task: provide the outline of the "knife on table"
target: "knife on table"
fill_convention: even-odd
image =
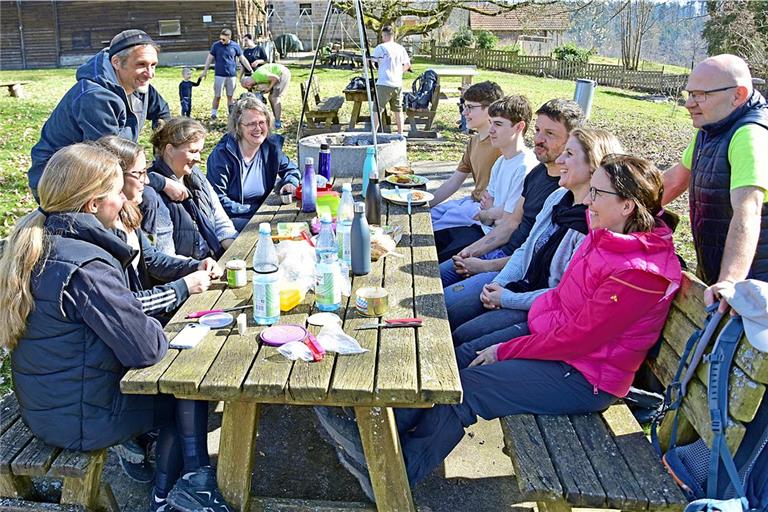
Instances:
[[[423,322],[421,318],[415,317],[417,318],[402,318],[385,320],[381,323],[372,323],[364,324],[355,328],[355,330],[363,330],[379,328],[389,328],[412,327],[421,327]]]
[[[185,318],[188,319],[192,319],[199,318],[207,314],[213,313],[230,312],[251,308],[254,306],[252,305],[247,305],[221,309],[203,310],[187,314]]]

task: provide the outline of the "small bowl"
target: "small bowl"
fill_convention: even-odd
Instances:
[[[292,204],[293,200],[293,194],[291,193],[286,193],[284,194],[280,194],[280,198],[281,204],[286,205]]]

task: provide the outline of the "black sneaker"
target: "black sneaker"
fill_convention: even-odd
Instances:
[[[142,483],[149,483],[153,481],[154,477],[154,469],[149,462],[147,458],[145,449],[137,443],[135,439],[131,439],[113,447],[111,449],[118,457],[120,465],[127,476],[134,481]]]
[[[215,471],[211,466],[203,466],[196,471],[186,474],[179,478],[169,494],[167,500],[175,508],[182,512],[234,512],[233,508],[226,503],[217,485]]]
[[[149,512],[178,512],[178,510],[173,507],[168,503],[166,498],[159,498],[155,495],[154,491],[150,491],[150,495]]]
[[[350,458],[354,459],[357,464],[361,466],[365,466],[365,457],[363,448],[356,419],[342,408],[338,407],[315,406],[314,410],[321,427],[321,434],[325,434],[324,439],[334,446],[339,446]]]

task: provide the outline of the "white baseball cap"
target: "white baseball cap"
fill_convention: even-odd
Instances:
[[[742,317],[745,333],[750,343],[758,350],[768,353],[768,283],[753,279],[747,279],[736,283],[732,286],[721,291],[721,295],[736,312]]]

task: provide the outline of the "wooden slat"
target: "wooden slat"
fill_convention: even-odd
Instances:
[[[413,262],[415,313],[429,324],[429,329],[423,329],[417,333],[417,343],[419,358],[420,386],[423,399],[436,403],[455,403],[461,401],[462,393],[449,324],[448,324],[442,285],[439,272],[429,209],[425,207],[414,207],[411,222]]]
[[[4,433],[20,416],[20,411],[18,402],[14,393],[9,391],[0,401],[0,434]]]
[[[0,438],[0,474],[11,474],[11,463],[15,458],[26,446],[34,437],[32,433],[19,417],[4,434]]]
[[[105,454],[106,450],[98,450],[91,452],[84,452],[72,450],[63,450],[53,463],[49,471],[49,476],[63,478],[82,478],[87,474],[92,464],[98,463],[99,458]]]
[[[598,477],[590,465],[585,463],[588,457],[577,436],[567,416],[546,416],[542,415],[536,417],[555,469],[562,484],[566,500],[575,506],[590,507],[604,507],[606,502],[606,495],[601,485]]]
[[[605,411],[602,416],[624,461],[626,461],[636,480],[648,498],[651,510],[681,510],[687,501],[677,486],[661,465],[658,457],[629,409],[623,404],[616,404]]]
[[[550,459],[546,456],[547,448],[534,415],[515,415],[500,418],[505,444],[511,458],[518,486],[521,492],[521,498],[525,500],[546,501],[560,500],[563,495],[563,488]]]
[[[34,476],[44,476],[47,472],[56,456],[61,452],[61,449],[47,445],[37,438],[33,438],[29,444],[18,454],[11,464],[12,472],[17,475]]]
[[[578,436],[582,446],[605,491],[608,508],[641,510],[648,508],[648,499],[628,466],[632,461],[625,461],[620,455],[619,450],[599,414],[570,415],[571,423]]]

